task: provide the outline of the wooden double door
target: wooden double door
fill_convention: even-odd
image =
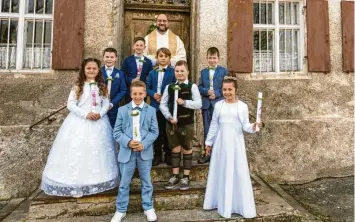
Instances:
[[[130,7],[125,8],[124,34],[123,49],[123,57],[133,54],[132,45],[134,37],[145,37],[147,34],[150,26],[155,23],[155,16],[163,13],[167,15],[169,22],[169,29],[173,32],[180,37],[184,44],[187,53],[187,57],[188,63],[190,58],[189,54],[190,50],[190,12],[186,10],[185,11],[175,12],[163,5],[157,4],[156,6],[152,5],[152,6],[148,8],[134,9]]]

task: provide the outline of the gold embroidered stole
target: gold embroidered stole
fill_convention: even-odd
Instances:
[[[148,37],[148,54],[154,56],[155,58],[157,50],[157,30],[155,30],[149,34]],[[168,44],[169,44],[168,48],[173,56],[177,55],[176,54],[177,48],[177,36],[170,30],[169,29],[168,36]]]

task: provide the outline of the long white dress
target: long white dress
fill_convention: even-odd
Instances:
[[[67,106],[70,112],[60,128],[51,149],[42,177],[41,189],[48,195],[63,196],[71,196],[78,197],[97,193],[114,188],[118,185],[118,168],[116,150],[111,127],[108,118],[106,114],[109,106],[109,102],[107,98],[99,96],[98,87],[94,86],[96,94],[96,111],[103,117],[95,121],[89,120],[84,117],[91,111],[92,98],[89,84],[85,83],[83,89],[83,94],[78,102],[74,89],[70,93]]]
[[[236,213],[241,215],[246,218],[251,218],[256,217],[256,212],[253,191],[249,171],[245,147],[245,143],[243,134],[243,130],[250,133],[255,133],[252,129],[252,125],[249,121],[247,105],[241,101],[234,103],[228,103],[221,99],[215,106],[211,123],[205,144],[212,146],[212,151],[203,209],[208,210],[217,208],[220,215],[226,218],[230,218],[232,213]]]

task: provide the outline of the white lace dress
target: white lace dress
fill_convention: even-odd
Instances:
[[[226,218],[230,218],[232,213],[236,213],[241,215],[246,218],[252,218],[256,216],[256,212],[253,191],[249,171],[245,147],[245,143],[243,134],[243,130],[250,133],[254,133],[252,126],[249,121],[247,105],[241,101],[234,103],[228,103],[223,100],[216,103],[209,131],[205,143],[207,145],[213,146],[204,202],[203,209],[209,210],[217,208],[220,215]]]
[[[68,108],[70,112],[60,128],[53,144],[43,173],[41,187],[46,194],[58,196],[71,196],[78,197],[97,193],[112,189],[118,185],[118,174],[117,153],[115,144],[113,139],[112,130],[106,114],[109,106],[109,99],[98,96],[99,90],[97,86],[94,87],[96,92],[96,101],[97,105],[96,110],[103,117],[96,121],[89,120],[84,117],[91,111],[92,98],[89,84],[85,83],[83,90],[83,94],[78,102],[76,98],[74,89],[71,91],[68,101]]]

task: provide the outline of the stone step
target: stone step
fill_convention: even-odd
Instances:
[[[157,166],[152,167],[151,174],[152,182],[154,183],[159,182],[163,182],[168,181],[172,174],[171,167],[172,166],[169,166],[164,163]],[[190,180],[193,181],[206,181],[207,179],[208,174],[209,164],[196,164],[198,163],[194,161],[192,169],[190,172]],[[138,170],[136,169],[132,182],[132,184],[138,185],[140,182],[138,174]],[[181,166],[181,171],[180,169],[181,174],[183,173],[183,169]]]
[[[117,189],[103,193],[79,198],[58,197],[48,196],[42,193],[32,200],[29,210],[29,214],[28,218],[32,220],[65,222],[66,221],[109,221],[115,210],[115,202]],[[202,207],[205,189],[205,182],[197,181],[192,181],[190,190],[186,191],[172,190],[167,191],[163,188],[164,182],[154,183],[154,206],[159,217],[159,221],[229,221],[220,217],[215,210],[211,211],[203,211]],[[252,176],[253,187],[257,213],[257,218],[246,220],[237,215],[233,215],[232,221],[304,221],[299,219],[300,213],[264,183],[261,179],[256,176]],[[130,196],[130,203],[127,217],[125,221],[146,221],[143,215],[141,206],[140,185],[132,185]],[[179,212],[186,216],[179,216]],[[96,217],[101,215],[104,217]],[[99,218],[106,218],[102,220]],[[86,218],[81,220],[80,218]]]
[[[103,193],[80,198],[64,197],[48,196],[42,192],[32,200],[29,212],[30,218],[35,219],[81,216],[93,216],[109,214],[114,212],[115,208],[115,203],[117,192],[117,188]],[[154,203],[154,207],[157,211],[193,209],[202,208],[206,182],[202,181],[191,181],[190,185],[191,187],[189,191],[171,190],[165,190],[164,187],[165,182],[160,182],[154,183],[154,191],[153,195]],[[142,211],[141,204],[140,185],[131,185],[130,202],[128,212],[138,212]],[[262,187],[256,180],[252,180],[254,192],[258,193]]]
[[[30,218],[35,219],[81,216],[93,216],[109,214],[115,212],[115,202],[117,194],[117,188],[103,193],[89,196],[85,196],[81,198],[63,197],[49,196],[43,193],[43,192],[33,199],[30,206],[29,214]],[[154,188],[153,198],[154,200],[154,207],[157,211],[201,208],[205,189],[205,182],[199,181],[192,181],[190,184],[190,189],[186,191],[174,190],[165,190],[164,187],[165,182],[158,182],[153,184]],[[138,212],[142,211],[140,185],[131,185],[130,200],[128,212]]]

